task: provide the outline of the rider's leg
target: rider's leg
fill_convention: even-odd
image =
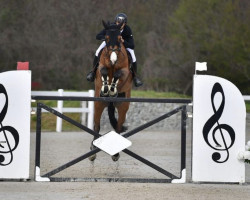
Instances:
[[[132,66],[131,70],[133,75],[134,85],[137,87],[139,87],[143,85],[143,83],[139,78],[137,75],[137,64],[135,54],[133,49],[128,48],[126,49],[130,52],[132,59]]]
[[[106,44],[104,40],[96,51],[93,63],[93,70],[88,73],[87,78],[88,81],[93,82],[95,78],[96,71],[98,67],[99,60],[98,56],[100,52],[106,45]]]

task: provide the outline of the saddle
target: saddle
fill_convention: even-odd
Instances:
[[[129,66],[131,72],[132,64],[132,57],[129,51],[127,50],[126,51],[128,56]]]

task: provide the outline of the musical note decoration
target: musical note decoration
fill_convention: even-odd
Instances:
[[[4,140],[1,139],[0,148],[0,166],[6,166],[12,163],[13,159],[13,152],[17,147],[19,143],[19,134],[16,129],[11,126],[5,126],[3,125],[3,121],[7,113],[8,107],[8,97],[7,92],[5,88],[1,83],[0,86],[0,94],[2,94],[5,96],[5,100],[6,99],[2,109],[0,112],[0,138],[5,138],[4,139]],[[12,136],[11,142],[10,143],[10,138],[8,138]],[[14,145],[13,143],[12,141],[14,141]],[[3,137],[2,136],[3,133]]]
[[[225,163],[229,158],[229,150],[233,145],[235,141],[235,132],[232,127],[227,124],[221,124],[220,125],[219,120],[221,117],[224,109],[225,103],[225,97],[223,89],[221,85],[217,82],[213,85],[213,86],[211,94],[211,101],[214,114],[208,119],[203,128],[203,137],[208,146],[215,150],[216,150],[212,155],[212,160],[217,163]],[[214,100],[216,93],[220,93],[222,97],[222,99],[218,109],[216,109]],[[225,158],[220,158],[222,157],[222,153],[220,152],[226,152],[226,154]],[[226,137],[225,137],[227,133],[229,137]],[[208,136],[211,134],[212,138]],[[220,137],[222,138],[217,138]],[[222,140],[217,140],[220,139]]]

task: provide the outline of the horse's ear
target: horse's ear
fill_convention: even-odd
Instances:
[[[106,30],[108,29],[108,25],[103,19],[102,21],[103,25]]]

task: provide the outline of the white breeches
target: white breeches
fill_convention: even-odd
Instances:
[[[106,42],[104,40],[96,51],[95,56],[99,57],[98,56],[99,54],[102,49],[106,46]],[[126,48],[128,52],[129,50],[130,55],[131,53],[132,61],[133,63],[137,61],[136,60],[135,54],[133,49],[127,48]]]
[[[106,42],[104,40],[96,51],[95,56],[97,56],[97,58],[99,54],[102,49],[106,46]]]
[[[133,49],[127,48],[126,48],[128,52],[129,50],[130,55],[131,53],[132,61],[133,63],[137,61],[136,60],[135,54]]]

